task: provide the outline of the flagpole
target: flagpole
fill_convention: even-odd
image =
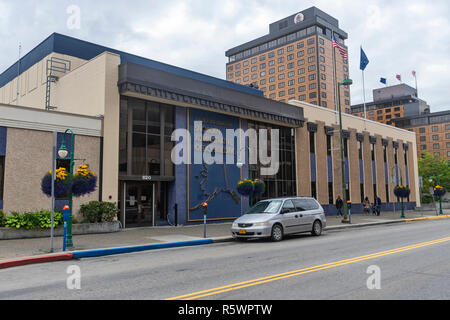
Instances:
[[[333,52],[332,56],[333,64],[333,79],[334,93],[335,109],[336,123],[338,123],[338,109],[337,92],[336,85],[337,87],[337,82],[336,67],[335,48],[333,44],[333,40],[332,40],[332,44]],[[332,33],[332,39],[335,39],[334,38],[334,33]]]
[[[364,121],[365,129],[367,129],[366,124],[367,116],[366,105],[365,88],[365,83],[364,70],[362,70],[362,74],[363,88],[363,95],[364,111]]]
[[[362,76],[363,90],[363,94],[364,114],[364,127],[366,131],[367,129],[367,122],[366,124],[367,116],[366,104],[365,89],[365,80],[364,71],[368,63],[368,61],[367,57],[364,52],[364,61],[363,60],[363,53],[362,44],[360,47],[361,60],[360,64],[360,68],[362,71]],[[364,66],[363,67],[363,62],[364,62]]]

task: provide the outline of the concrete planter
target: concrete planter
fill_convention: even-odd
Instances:
[[[73,224],[72,229],[72,234],[75,235],[92,234],[111,233],[120,231],[120,222],[115,221],[113,222],[96,223],[78,224]],[[50,237],[50,230],[30,230],[10,228],[0,228],[0,240],[22,239],[39,238],[46,238]],[[53,231],[55,236],[63,236],[64,229],[62,225],[61,225]]]

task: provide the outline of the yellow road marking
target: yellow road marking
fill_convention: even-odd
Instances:
[[[227,292],[274,281],[288,278],[318,271],[332,268],[362,261],[373,259],[384,256],[407,251],[419,248],[450,241],[450,237],[448,237],[398,248],[352,258],[315,266],[278,274],[255,279],[237,283],[202,291],[192,293],[166,299],[167,300],[191,300]]]

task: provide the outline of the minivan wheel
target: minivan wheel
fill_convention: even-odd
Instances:
[[[281,226],[277,224],[273,226],[271,234],[271,240],[277,242],[277,241],[281,241],[283,238],[283,230]]]
[[[313,236],[320,236],[322,232],[322,225],[320,221],[318,220],[316,220],[313,224],[312,231],[313,232],[311,232]]]

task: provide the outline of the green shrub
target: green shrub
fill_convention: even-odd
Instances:
[[[1,209],[0,212],[0,227],[3,227],[4,226],[5,218],[5,214]]]
[[[89,203],[81,205],[80,212],[85,222],[91,223],[108,222],[114,221],[114,220],[117,215],[119,211],[118,207],[115,203],[94,201],[89,202]]]
[[[10,215],[6,216],[4,220],[4,226],[8,228],[14,228],[18,229],[23,228],[27,230],[36,229],[51,229],[51,211],[47,210],[42,210],[38,212],[26,212],[21,214],[14,212]],[[62,214],[61,212],[55,212],[54,219],[54,227],[56,227],[62,223],[63,223]]]

